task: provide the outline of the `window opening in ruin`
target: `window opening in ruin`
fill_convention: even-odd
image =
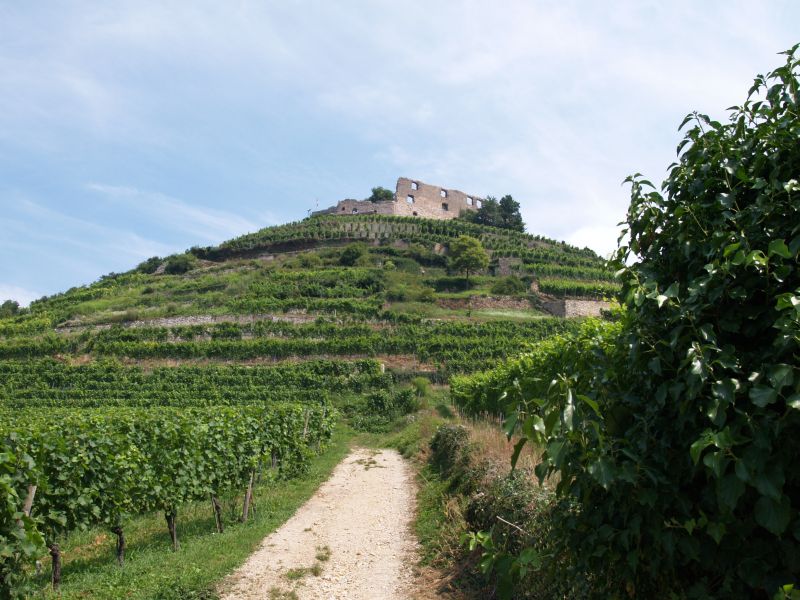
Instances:
[[[412,213],[413,216],[418,216],[417,212],[415,211],[413,212]]]
[[[412,195],[407,195],[406,200],[407,204],[411,205],[414,204],[414,196]]]
[[[345,207],[343,206],[341,209],[341,211],[345,211]]]
[[[448,211],[449,209],[448,204],[446,203],[442,203],[442,210],[444,211]]]
[[[411,185],[411,189],[415,191],[418,190],[418,183],[416,182],[412,182]]]
[[[476,203],[478,209],[479,207],[479,210],[482,206],[482,203],[479,199]]]
[[[358,209],[357,208],[353,208],[352,211],[353,215],[354,214],[358,213]]]
[[[440,195],[442,198],[446,198],[448,194],[446,190],[442,189],[441,191],[440,189]]]
[[[473,204],[473,198],[469,197],[466,198],[466,203],[468,206],[472,206]]]

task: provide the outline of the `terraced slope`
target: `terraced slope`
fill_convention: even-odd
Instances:
[[[459,222],[366,216],[315,219],[259,231],[211,248],[193,248],[187,255],[149,259],[134,269],[35,302],[16,316],[0,320],[0,470],[11,500],[0,516],[0,535],[13,540],[15,551],[0,558],[0,583],[11,586],[19,574],[30,574],[29,559],[41,557],[43,541],[57,563],[59,542],[76,529],[101,526],[119,535],[124,553],[124,525],[133,514],[161,510],[177,547],[176,520],[184,503],[250,493],[254,480],[301,475],[313,454],[323,451],[338,416],[345,415],[355,427],[381,431],[417,405],[405,382],[420,374],[435,382],[446,382],[451,374],[484,370],[536,340],[577,327],[574,321],[549,316],[537,308],[547,288],[559,293],[596,295],[613,291],[614,285],[595,253],[537,237]],[[463,233],[478,237],[491,254],[491,269],[468,280],[447,271],[447,243]],[[27,499],[33,498],[29,517],[23,514]]]

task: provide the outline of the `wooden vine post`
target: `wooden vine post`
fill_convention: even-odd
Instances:
[[[178,551],[179,547],[179,543],[177,535],[176,522],[176,511],[173,509],[165,513],[165,520],[166,520],[171,539],[173,548],[173,551]]]
[[[244,497],[242,515],[241,522],[245,522],[248,520],[252,498],[252,494],[255,472],[255,470],[252,470],[250,476],[248,486]]]
[[[215,519],[216,528],[218,533],[223,533],[224,529],[222,517],[222,507],[220,503],[218,498],[211,492],[210,496]]]
[[[111,528],[111,532],[117,536],[116,553],[117,561],[120,567],[124,566],[124,558],[126,546],[126,541],[124,535],[123,529],[119,524]]]

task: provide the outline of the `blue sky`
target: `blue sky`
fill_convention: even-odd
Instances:
[[[781,63],[776,53],[800,41],[800,4],[796,1],[565,1],[433,2],[429,1],[273,2],[23,2],[0,0],[0,297],[22,302],[96,280],[103,273],[127,270],[145,258],[214,243],[266,226],[302,218],[318,203],[321,208],[345,197],[364,198],[375,184],[392,188],[401,175],[482,195],[511,194],[520,201],[528,230],[607,253],[615,247],[617,224],[623,217],[629,199],[621,179],[637,170],[659,182],[675,155],[678,123],[694,108],[723,119],[726,107],[742,101],[753,77]]]

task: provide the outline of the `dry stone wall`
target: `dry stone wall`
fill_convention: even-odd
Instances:
[[[546,311],[556,316],[568,318],[575,317],[601,316],[601,311],[609,309],[610,303],[602,301],[579,299],[555,299],[551,300],[542,300],[542,308]]]
[[[437,300],[437,305],[452,310],[466,309],[475,310],[531,310],[531,305],[528,299],[503,296],[494,297],[490,296],[472,296],[467,298],[441,298]]]

